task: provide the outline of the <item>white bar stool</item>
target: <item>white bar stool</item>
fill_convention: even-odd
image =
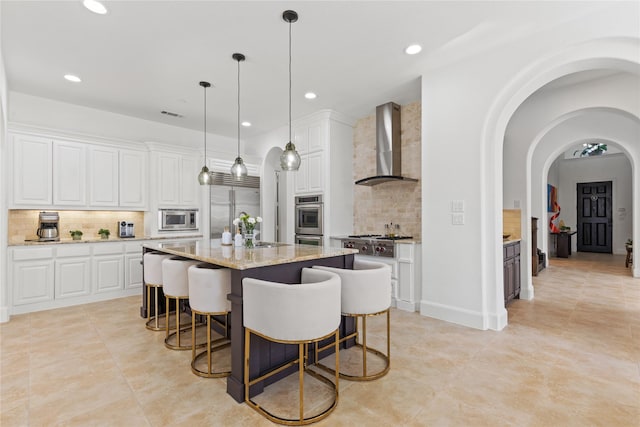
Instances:
[[[355,259],[353,270],[321,266],[314,266],[313,268],[338,274],[342,281],[341,306],[342,315],[355,318],[356,327],[354,332],[340,339],[340,343],[355,338],[356,345],[362,349],[362,375],[353,375],[345,373],[340,373],[340,378],[359,381],[365,381],[374,380],[387,374],[390,368],[390,316],[391,294],[391,269],[389,265],[381,263]],[[386,355],[380,351],[367,346],[366,318],[370,316],[376,316],[386,314],[386,320],[387,350]],[[367,353],[371,353],[381,358],[385,366],[379,371],[370,375],[367,369]],[[358,318],[362,318],[362,343],[358,342]],[[319,353],[330,346],[316,349],[316,361]],[[322,364],[316,363],[321,367],[330,372],[334,370]]]
[[[165,346],[170,349],[177,350],[191,350],[191,343],[188,345],[181,345],[181,332],[188,330],[190,327],[181,328],[180,323],[181,311],[180,306],[182,301],[189,301],[188,270],[192,265],[196,265],[200,262],[177,257],[172,257],[162,261],[163,286],[166,302],[166,331]],[[175,301],[175,307],[176,331],[170,334],[169,309],[171,299]],[[169,341],[176,335],[176,344],[173,344]]]
[[[335,382],[307,368],[307,345],[327,338],[334,337],[336,355],[335,362],[335,372],[339,371],[339,362],[338,351],[340,316],[340,277],[329,272],[303,268],[301,284],[284,284],[248,278],[243,279],[243,322],[245,329],[245,359],[244,368],[245,402],[268,419],[279,424],[292,425],[301,425],[313,423],[326,417],[337,407],[339,374],[335,373]],[[274,414],[252,400],[249,394],[250,386],[297,364],[298,365],[299,397],[299,417],[295,419],[285,418]],[[298,345],[298,358],[256,378],[250,379],[251,334],[273,342]],[[304,417],[304,376],[305,372],[326,384],[333,390],[334,397],[329,406],[317,415]]]
[[[231,303],[226,297],[231,291],[231,275],[229,269],[207,264],[200,264],[189,267],[188,273],[189,300],[192,313],[192,357],[191,368],[193,373],[201,377],[214,378],[228,376],[230,371],[213,372],[212,367],[212,353],[230,346],[228,338],[228,315],[231,310]],[[196,315],[206,316],[207,339],[206,350],[196,355]],[[212,319],[224,329],[223,337],[211,342],[211,323]],[[207,355],[207,371],[196,368],[196,363],[203,355]],[[220,315],[224,316],[224,322],[218,322],[213,316]]]
[[[158,303],[159,299],[158,290],[163,287],[162,264],[162,260],[171,258],[172,255],[165,254],[158,252],[148,252],[143,255],[143,278],[147,291],[147,317],[146,328],[155,331],[165,330],[166,326],[160,326],[159,321],[159,307]],[[151,301],[152,288],[154,292],[154,309],[152,318]],[[167,306],[167,313],[169,309]]]

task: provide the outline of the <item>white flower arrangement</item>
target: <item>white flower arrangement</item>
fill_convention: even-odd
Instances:
[[[233,224],[237,227],[241,223],[243,224],[243,228],[244,232],[249,234],[253,233],[253,231],[257,223],[261,223],[263,219],[259,216],[255,217],[251,217],[251,216],[247,214],[243,214],[239,217],[234,219]]]

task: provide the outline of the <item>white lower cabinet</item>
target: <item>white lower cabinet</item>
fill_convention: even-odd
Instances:
[[[125,289],[134,289],[142,287],[142,255],[134,255],[127,254],[125,257]]]
[[[377,256],[357,255],[355,257],[365,260],[388,264],[391,268],[392,272],[391,282],[392,290],[392,305],[397,308],[406,311],[419,311],[419,304],[421,297],[421,268],[420,264],[421,248],[421,244],[413,242],[396,242],[395,249],[395,257],[391,258]],[[340,241],[332,238],[331,243],[333,247],[340,247]]]
[[[55,292],[54,294],[56,299],[66,298],[89,295],[91,291],[90,272],[91,265],[90,260],[90,245],[86,244],[80,244],[76,245],[67,245],[63,247],[56,248],[55,269]]]
[[[8,262],[10,296],[12,303],[11,314],[18,314],[125,296],[138,294],[142,285],[142,245],[145,241],[129,242],[79,243],[61,244],[33,247],[13,247],[9,249]]]
[[[142,250],[142,246],[143,242],[138,241],[125,244],[125,254],[124,258],[125,266],[125,280],[124,285],[125,289],[138,289],[142,287],[143,280],[142,259],[143,261]]]
[[[95,292],[100,293],[120,290],[124,288],[124,264],[123,247],[122,243],[111,244],[110,242],[103,244],[95,244],[94,247],[92,260],[93,282],[95,286]]]
[[[53,249],[49,247],[44,248],[31,248],[13,253],[11,273],[13,286],[13,295],[12,300],[14,306],[21,306],[27,304],[41,303],[50,301],[54,299],[54,270]]]

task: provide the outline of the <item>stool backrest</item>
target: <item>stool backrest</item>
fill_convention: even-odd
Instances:
[[[349,314],[367,314],[376,313],[388,309],[391,304],[391,269],[389,265],[377,262],[367,261],[355,259],[353,270],[321,266],[314,266],[313,269],[332,272],[338,274],[341,278],[342,282],[341,305],[342,313]]]
[[[231,274],[230,269],[203,264],[199,264],[188,268],[189,303],[192,309],[202,312],[217,313],[227,312],[231,311],[231,302],[227,299],[227,295],[231,292]]]
[[[162,266],[162,260],[170,258],[174,256],[157,252],[148,252],[143,255],[143,262],[144,282],[149,284],[158,285],[163,285]]]
[[[188,280],[188,270],[190,266],[198,264],[200,262],[177,257],[171,257],[173,258],[166,259],[162,262],[163,278],[163,290],[165,295],[175,297],[186,297],[189,295]]]
[[[337,329],[341,321],[340,306],[340,277],[330,272],[310,271],[306,267],[302,272],[302,284],[285,284],[249,278],[243,279],[243,322],[244,326],[273,339],[283,341],[294,341],[315,339],[329,334]]]

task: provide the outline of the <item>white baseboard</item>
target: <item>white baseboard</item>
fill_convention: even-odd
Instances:
[[[492,314],[488,313],[485,320],[485,316],[481,312],[464,309],[457,307],[435,303],[423,300],[420,304],[420,314],[424,316],[431,317],[453,323],[482,330],[502,330],[507,324],[507,311],[504,309],[499,313]]]
[[[396,300],[395,305],[398,309],[405,311],[411,312],[415,312],[419,310],[419,306],[417,303],[400,300]]]
[[[4,323],[8,322],[10,318],[9,314],[9,310],[8,307],[0,307],[0,323]]]

